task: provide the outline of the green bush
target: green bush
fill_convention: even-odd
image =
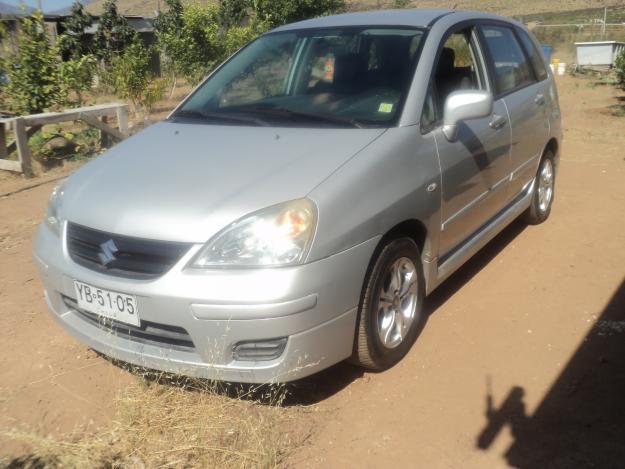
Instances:
[[[83,93],[90,90],[93,82],[93,78],[96,70],[97,64],[96,57],[90,54],[86,54],[66,61],[61,63],[60,68],[60,77],[62,84],[67,96],[67,103],[72,105],[81,106],[84,104],[84,100]]]
[[[130,101],[135,112],[143,111],[147,115],[156,101],[162,96],[164,88],[164,81],[156,78],[150,68],[151,49],[145,46],[137,37],[133,42],[125,48],[123,52],[112,56],[109,67],[107,80],[119,97]]]
[[[193,4],[183,9],[179,0],[166,0],[170,10],[159,15],[155,23],[158,44],[163,54],[163,63],[165,68],[173,78],[179,76],[186,78],[190,83],[195,84],[205,77],[212,69],[245,44],[266,30],[266,25],[251,18],[247,26],[238,25],[227,28],[220,26],[220,9],[214,5],[201,5]]]
[[[180,76],[186,78],[191,84],[196,84],[216,66],[241,47],[265,31],[271,26],[336,12],[341,10],[346,6],[343,0],[220,0],[219,5],[210,4],[204,5],[192,4],[184,8],[179,0],[165,0],[169,10],[160,13],[155,22],[155,29],[159,47],[163,55],[163,66],[173,78]]]
[[[165,67],[174,76],[182,76],[186,78],[192,83],[197,83],[215,64],[218,54],[217,36],[219,31],[219,26],[217,22],[217,9],[214,5],[202,6],[195,4],[189,6],[183,10],[178,8],[179,1],[167,1],[170,8],[168,13],[159,15],[156,24],[156,32],[158,43],[165,57],[164,63]]]
[[[272,27],[288,23],[339,12],[344,10],[346,5],[344,0],[252,0],[252,7],[258,16],[260,20],[266,22]]]
[[[292,22],[339,12],[343,11],[346,6],[345,0],[219,0],[219,21],[224,27],[241,26],[248,17],[255,17],[272,27]],[[408,0],[394,0],[397,6],[408,5]]]
[[[29,114],[42,112],[56,105],[63,104],[65,97],[64,89],[61,85],[60,66],[60,61],[57,49],[51,45],[46,34],[42,13],[37,11],[32,17],[22,19],[18,40],[18,51],[9,55],[6,66],[9,83],[5,86],[12,110],[24,114]]]
[[[267,30],[268,26],[264,23],[260,22],[252,22],[247,26],[232,26],[224,32],[220,40],[222,46],[219,54],[218,62],[222,62],[246,44],[253,40]]]
[[[56,126],[48,126],[43,130],[37,132],[29,138],[28,144],[31,149],[33,158],[42,165],[43,169],[48,169],[55,166],[61,165],[64,160],[72,160],[88,158],[101,151],[101,139],[99,130],[86,126],[73,126],[70,128],[66,125],[58,125]]]

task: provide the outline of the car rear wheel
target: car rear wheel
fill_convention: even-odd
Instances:
[[[384,246],[375,259],[366,279],[359,314],[357,334],[353,359],[358,364],[369,369],[383,370],[391,367],[403,358],[414,342],[424,324],[423,303],[425,289],[423,271],[418,247],[412,239],[403,237],[391,241]]]
[[[531,204],[523,216],[524,220],[529,224],[539,224],[545,221],[549,217],[554,196],[555,182],[555,170],[553,152],[547,151],[543,157],[539,166],[536,177],[534,191]]]

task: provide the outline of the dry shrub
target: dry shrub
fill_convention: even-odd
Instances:
[[[225,385],[158,374],[130,386],[117,398],[112,426],[102,433],[60,438],[43,437],[21,431],[10,431],[4,435],[26,444],[30,449],[29,455],[12,462],[19,467],[118,467],[129,468],[162,467],[267,468],[279,466],[291,450],[301,446],[310,434],[309,424],[304,427],[303,419],[294,418],[303,409],[280,407],[286,394],[283,386],[259,386]]]

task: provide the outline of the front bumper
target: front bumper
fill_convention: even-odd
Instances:
[[[375,238],[333,256],[305,265],[273,269],[209,270],[184,269],[188,262],[202,246],[193,246],[168,273],[155,280],[135,280],[101,274],[74,263],[69,256],[64,241],[42,223],[35,238],[34,255],[44,284],[46,301],[56,320],[75,337],[101,353],[126,362],[149,368],[196,377],[238,382],[285,382],[301,378],[328,367],[350,356],[352,352],[358,303],[367,266],[379,238]],[[141,320],[185,329],[193,342],[192,348],[183,349],[115,334],[91,322],[69,305],[67,299],[75,299],[73,279],[105,289],[135,295]],[[284,351],[278,358],[268,361],[238,361],[233,358],[233,346],[240,342],[272,339],[281,337],[288,338]]]

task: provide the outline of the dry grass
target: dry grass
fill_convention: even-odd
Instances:
[[[112,426],[98,433],[67,435],[63,437],[43,437],[33,433],[15,430],[8,431],[3,435],[23,444],[28,450],[26,455],[8,462],[9,467],[37,468],[42,467],[121,467],[125,468],[164,467],[265,468],[278,467],[292,450],[302,445],[310,434],[310,425],[303,426],[304,419],[295,419],[304,409],[280,407],[286,395],[285,386],[259,386],[227,385],[166,375],[149,373],[122,392],[116,401]]]

